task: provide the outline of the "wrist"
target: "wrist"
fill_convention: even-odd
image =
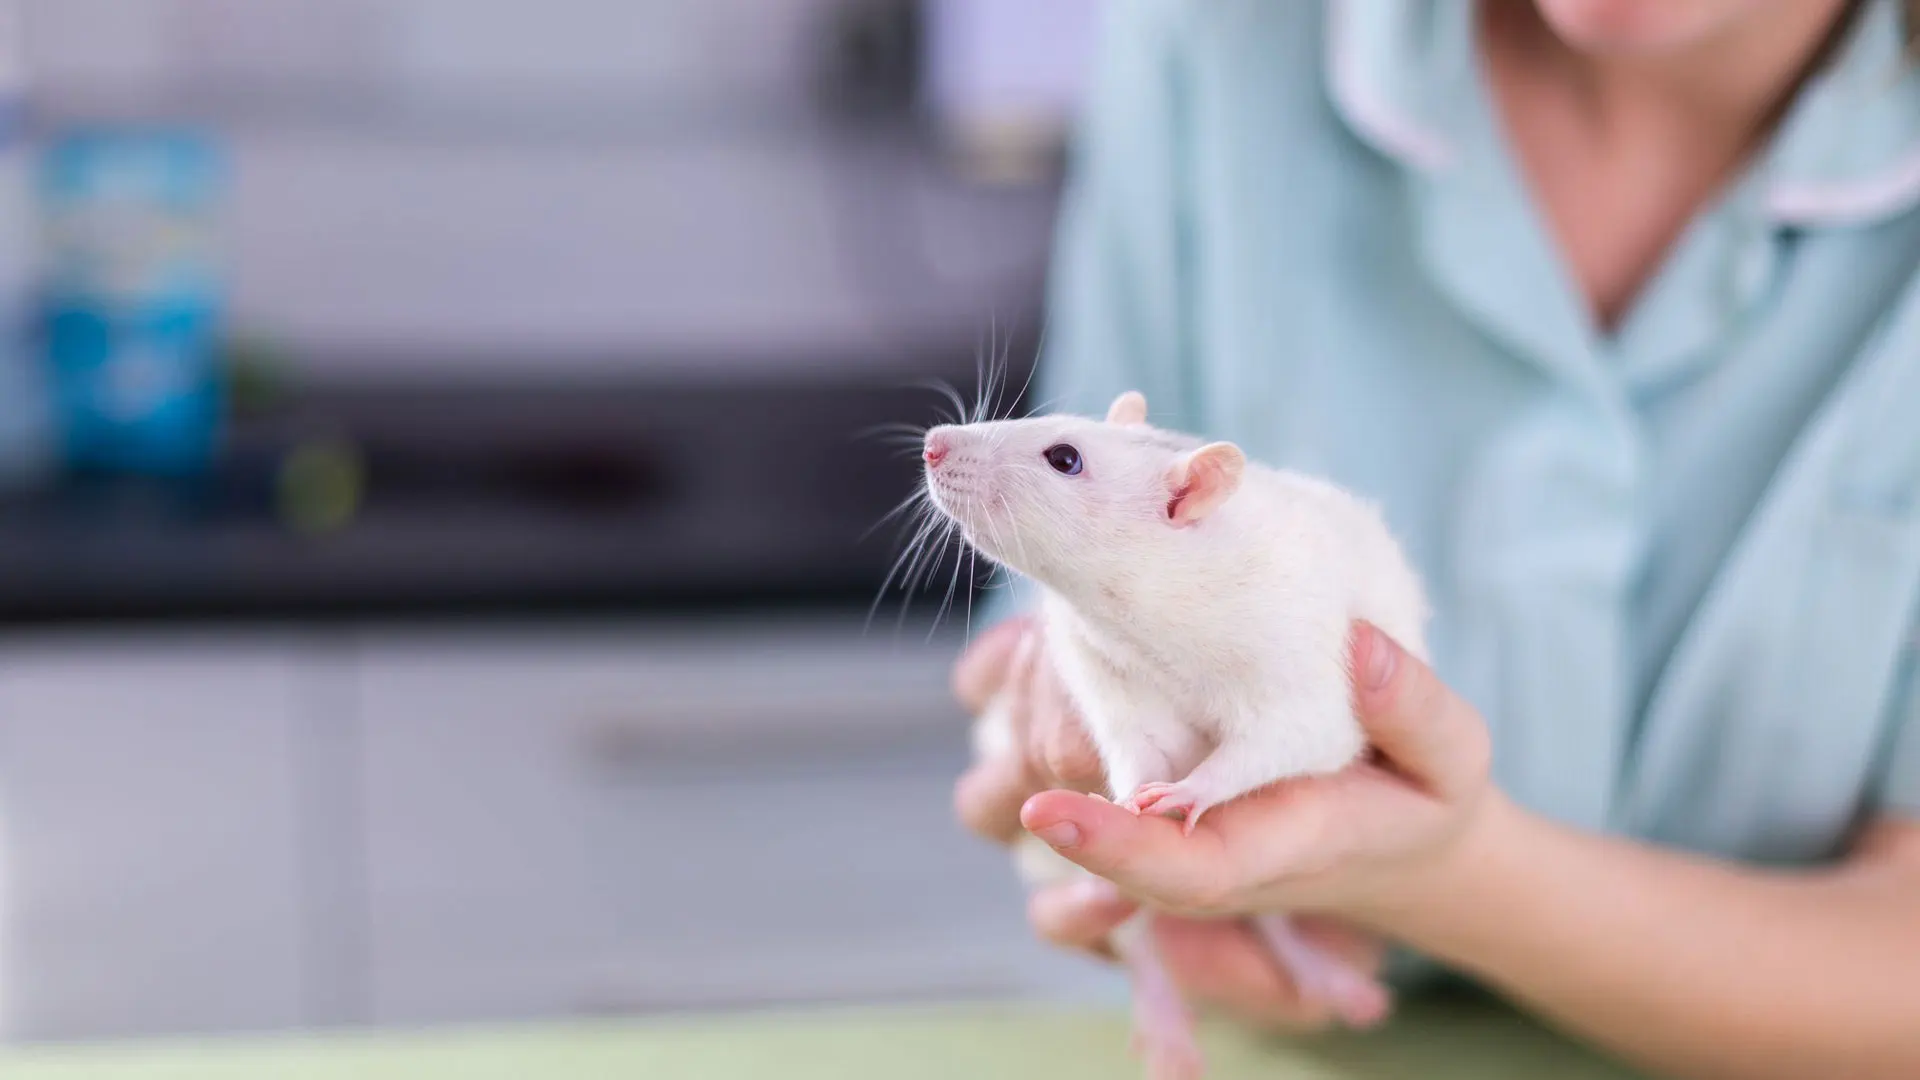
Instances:
[[[1501,892],[1511,850],[1521,842],[1526,812],[1490,785],[1467,813],[1459,827],[1443,843],[1408,864],[1356,914],[1375,931],[1419,946],[1436,934],[1444,934],[1446,925],[1460,914],[1486,913],[1486,898]]]

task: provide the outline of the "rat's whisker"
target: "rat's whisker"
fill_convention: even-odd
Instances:
[[[948,550],[953,554],[953,568],[951,578],[939,611],[929,632],[928,639],[930,641],[951,610],[965,562],[962,557],[963,551],[955,549],[949,542]],[[953,539],[953,532],[958,529],[949,532],[948,541]]]
[[[906,590],[910,593],[923,589],[949,546],[953,525],[940,514],[930,514],[917,541],[919,549],[908,568],[905,583]]]
[[[903,529],[903,534],[909,534],[901,550],[894,561],[870,612],[870,617],[889,588],[897,586],[910,597],[918,567],[926,557],[928,543],[940,527],[940,515],[928,496],[921,494],[905,504],[912,512]]]
[[[923,547],[920,559],[916,563],[916,568],[910,571],[910,585],[907,595],[903,599],[901,611],[896,623],[896,633],[903,629],[912,594],[923,590],[949,547],[951,522],[936,519],[929,524],[935,526],[928,535],[934,539]]]
[[[1031,415],[1039,415],[1047,412],[1057,407],[1066,400],[1066,395],[1059,395],[1037,404],[1030,412]]]
[[[951,415],[941,410],[937,415],[943,423],[959,424],[964,423],[967,410],[965,403],[958,390],[944,379],[927,379],[910,384],[918,388],[932,391],[942,396],[946,404],[950,404],[954,410]]]
[[[995,404],[991,417],[997,419],[1003,418],[1003,410],[1006,405],[1006,393],[1010,385],[1011,367],[1011,350],[1014,338],[1014,328],[1010,326],[1006,335],[997,350],[997,376],[994,394]]]
[[[975,423],[982,421],[986,416],[992,379],[994,357],[997,347],[998,332],[997,327],[997,316],[991,316],[985,349],[976,348],[976,388],[975,409],[970,418]]]
[[[978,586],[978,549],[969,544],[968,549],[968,585],[965,622],[965,640],[972,641],[972,614],[974,594]],[[991,565],[988,573],[991,574]]]
[[[901,580],[901,588],[908,593],[915,591],[923,565],[928,562],[930,553],[934,550],[933,538],[939,532],[940,526],[936,517],[929,516],[921,524],[911,543],[911,555]]]
[[[901,571],[901,566],[914,556],[921,541],[928,532],[931,525],[931,518],[922,518],[912,539],[908,541],[890,567],[868,611],[865,628],[870,630],[873,617],[877,614],[878,607]],[[923,511],[927,508],[923,504],[919,509]]]
[[[1009,404],[1006,418],[1011,419],[1030,390],[1042,363],[1049,326],[1048,322],[1044,318],[1041,324],[1040,333],[1034,351],[1033,358],[1019,392]],[[1032,415],[1033,411],[1029,409],[1025,415]]]
[[[966,414],[969,423],[977,422],[979,418],[978,410],[981,389],[985,382],[985,359],[991,344],[984,346],[976,334],[975,349],[975,367],[974,408]]]
[[[877,424],[861,430],[855,435],[855,439],[867,439],[896,434],[904,434],[916,436],[924,436],[929,428],[923,425],[895,421]]]
[[[924,487],[917,487],[914,491],[862,533],[857,542],[863,543],[882,527],[910,511],[923,508],[931,498]]]

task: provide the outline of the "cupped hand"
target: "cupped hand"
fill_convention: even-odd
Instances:
[[[1424,876],[1442,870],[1495,800],[1489,779],[1490,736],[1479,714],[1438,680],[1431,670],[1370,625],[1356,624],[1353,647],[1356,710],[1374,749],[1369,759],[1335,775],[1287,781],[1213,809],[1189,837],[1175,820],[1133,814],[1116,804],[1070,791],[1042,791],[1026,800],[1019,817],[1023,825],[1069,859],[1118,886],[1122,892],[1162,911],[1207,917],[1279,911],[1322,913],[1381,927],[1400,904],[1417,903]]]
[[[954,671],[954,693],[969,712],[978,715],[996,695],[1005,694],[1014,733],[1014,754],[978,762],[956,785],[956,806],[963,821],[983,836],[1004,843],[1022,835],[1021,810],[1028,799],[1042,791],[1093,792],[1105,787],[1099,757],[1058,677],[1046,659],[1043,639],[1033,619],[1016,617],[983,634],[963,656]],[[1175,980],[1192,999],[1262,1027],[1299,1032],[1325,1027],[1343,1012],[1331,1003],[1301,994],[1253,930],[1239,921],[1158,916],[1154,929]],[[1030,901],[1029,917],[1040,936],[1063,948],[1110,956],[1108,941],[1113,930],[1138,908],[1108,882],[1094,882],[1039,890]],[[1302,933],[1365,972],[1376,972],[1383,952],[1379,939],[1332,920],[1298,919]],[[1352,1009],[1338,1018],[1353,1023]]]
[[[1156,913],[1152,928],[1160,957],[1188,1001],[1255,1027],[1289,1033],[1317,1031],[1338,1023],[1368,1028],[1386,1019],[1392,998],[1382,992],[1367,1015],[1300,992],[1251,926],[1245,920],[1195,919]],[[1042,938],[1059,947],[1112,960],[1111,934],[1139,909],[1108,882],[1094,881],[1045,888],[1035,893],[1029,903],[1029,919]],[[1379,939],[1333,920],[1305,917],[1294,920],[1300,935],[1361,973],[1378,976],[1385,952]]]
[[[953,678],[955,695],[970,714],[978,716],[996,696],[1004,694],[1014,732],[1015,753],[978,762],[958,782],[955,793],[956,810],[970,829],[994,841],[1009,842],[1021,833],[1020,811],[1027,798],[1046,789],[1089,793],[1104,790],[1104,773],[1099,757],[1045,651],[1044,639],[1033,617],[1013,617],[991,629],[970,646],[956,665]]]

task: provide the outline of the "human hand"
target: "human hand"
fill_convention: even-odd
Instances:
[[[963,656],[954,670],[955,695],[971,713],[980,714],[996,696],[1005,692],[1015,751],[1003,758],[980,761],[956,786],[956,802],[961,818],[983,836],[1006,843],[1021,834],[1020,809],[1028,797],[1045,790],[1097,791],[1104,786],[1101,763],[1062,684],[1046,660],[1042,636],[1033,620],[1019,617],[984,634]],[[1194,920],[1162,915],[1156,919],[1156,936],[1161,938],[1173,976],[1190,998],[1260,1026],[1297,1031],[1320,1028],[1335,1019],[1365,1027],[1385,1017],[1391,997],[1378,986],[1361,1002],[1333,1002],[1301,992],[1253,929],[1238,921]],[[1137,907],[1104,882],[1042,889],[1030,901],[1030,918],[1041,937],[1063,947],[1110,956],[1109,934]],[[1382,952],[1378,939],[1330,921],[1295,920],[1304,937],[1366,974],[1377,973]]]
[[[1356,710],[1375,751],[1368,759],[1335,775],[1290,780],[1218,807],[1188,837],[1175,820],[1134,814],[1103,800],[1067,791],[1042,791],[1026,800],[1020,822],[1065,856],[1157,910],[1204,917],[1282,911],[1332,914],[1376,928],[1388,928],[1398,905],[1417,903],[1424,876],[1441,870],[1498,797],[1489,784],[1489,733],[1477,712],[1440,682],[1430,669],[1367,624],[1356,624],[1353,645]]]
[[[1014,617],[988,631],[968,648],[954,667],[954,693],[971,715],[980,715],[994,698],[1004,692],[1013,731],[1015,753],[978,762],[956,783],[955,806],[962,821],[975,832],[998,842],[1009,842],[1021,833],[1020,810],[1025,801],[1037,792],[1057,789],[1081,792],[1103,791],[1105,782],[1102,764],[1058,675],[1046,658],[1043,636],[1035,618]]]
[[[1385,1020],[1391,1009],[1391,994],[1376,982],[1361,1001],[1338,1002],[1303,993],[1257,932],[1244,920],[1197,919],[1157,913],[1151,926],[1158,954],[1186,1001],[1255,1027],[1289,1033],[1315,1032],[1337,1023],[1365,1029]],[[1029,919],[1040,936],[1056,946],[1113,960],[1111,934],[1139,908],[1108,882],[1090,881],[1039,889],[1029,901]],[[1385,949],[1379,938],[1330,919],[1306,917],[1293,920],[1297,932],[1309,943],[1362,975],[1378,978]]]

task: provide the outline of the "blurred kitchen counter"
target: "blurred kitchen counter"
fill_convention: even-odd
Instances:
[[[189,1076],[202,1080],[271,1076],[288,1080],[438,1080],[564,1076],[578,1080],[762,1080],[896,1080],[974,1080],[981,1077],[1042,1080],[1108,1080],[1139,1075],[1140,1065],[1128,1057],[1125,1016],[1057,1009],[959,1008],[823,1012],[754,1017],[677,1018],[645,1023],[441,1031],[418,1033],[63,1047],[0,1055],[0,1068],[16,1080],[121,1080]],[[1290,1041],[1260,1039],[1227,1027],[1209,1027],[1205,1041],[1212,1080],[1631,1080],[1635,1075],[1500,1007],[1476,1000],[1416,1000],[1383,1032]]]
[[[220,456],[203,475],[185,479],[75,476],[39,492],[0,500],[0,625],[91,619],[357,616],[451,612],[709,607],[724,603],[864,606],[874,597],[897,550],[897,529],[875,528],[917,483],[917,461],[874,434],[883,425],[933,422],[940,396],[908,382],[854,374],[704,379],[685,374],[673,379],[355,385],[305,389],[240,411]],[[973,359],[964,355],[925,368],[972,382]]]
[[[306,392],[249,412],[214,471],[196,481],[79,480],[0,510],[0,1032],[29,1040],[570,1018],[745,1005],[1049,996],[1103,991],[1105,978],[1034,943],[1008,861],[951,821],[950,785],[967,760],[966,725],[946,687],[966,622],[965,603],[933,634],[924,607],[897,623],[898,593],[866,615],[898,548],[890,532],[867,533],[914,483],[917,463],[862,434],[872,424],[930,419],[932,395],[855,378],[344,389]]]

